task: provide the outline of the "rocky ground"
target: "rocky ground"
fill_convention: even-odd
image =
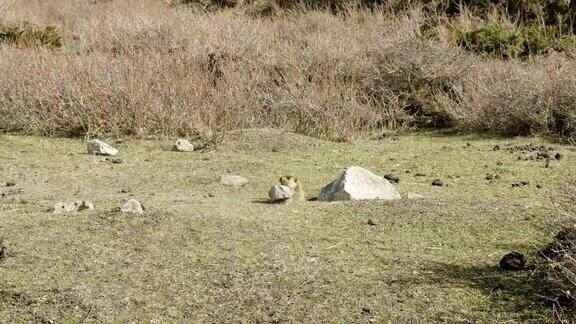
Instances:
[[[7,320],[64,321],[159,321],[192,320],[219,322],[240,319],[247,321],[285,321],[477,320],[484,321],[523,320],[552,321],[549,301],[541,295],[538,279],[531,275],[536,253],[557,233],[555,198],[568,175],[575,172],[573,148],[534,138],[501,139],[451,136],[432,133],[341,143],[333,143],[269,129],[229,132],[220,146],[192,152],[173,152],[174,140],[104,139],[121,152],[113,158],[88,155],[83,140],[53,139],[0,134],[0,318]],[[282,175],[298,176],[312,198],[348,165],[359,165],[392,181],[404,199],[392,202],[308,202],[301,204],[267,204],[267,192]],[[503,272],[498,265],[502,256],[512,250],[525,254],[527,271]],[[95,209],[53,214],[55,202],[91,201]],[[144,204],[143,214],[120,212],[120,206],[133,198]],[[241,186],[222,184],[222,175],[240,175],[249,181]]]

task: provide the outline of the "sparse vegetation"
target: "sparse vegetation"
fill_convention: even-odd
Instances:
[[[59,15],[48,9],[56,4],[29,2],[7,7],[0,16],[3,21],[31,21],[8,32],[0,51],[0,129],[58,136],[82,136],[86,134],[182,135],[249,127],[279,127],[305,134],[335,140],[346,140],[366,131],[418,128],[455,128],[463,131],[490,132],[512,135],[542,133],[570,138],[574,131],[576,62],[569,56],[574,39],[548,26],[516,25],[493,19],[489,23],[477,24],[469,11],[443,16],[431,16],[429,3],[420,9],[413,5],[365,10],[349,5],[336,13],[321,10],[307,11],[282,11],[289,4],[256,1],[247,3],[251,9],[233,9],[221,11],[198,11],[186,5],[171,5],[151,0],[142,5],[131,2],[80,2],[71,8],[66,1],[59,3]],[[62,47],[58,52],[19,50],[25,44],[42,44]],[[238,2],[210,2],[202,5],[238,7]],[[488,57],[469,53],[466,49],[495,55]],[[82,12],[84,24],[76,23],[77,12]],[[29,26],[53,26],[44,30]],[[265,14],[270,18],[253,18]]]
[[[11,179],[18,185],[0,190],[0,234],[7,244],[7,257],[0,264],[0,317],[6,321],[115,322],[183,321],[188,322],[331,322],[359,322],[371,319],[375,322],[552,322],[554,301],[545,289],[555,281],[533,275],[532,271],[502,272],[497,264],[503,255],[514,249],[525,254],[529,270],[535,263],[537,250],[552,240],[559,230],[546,227],[556,211],[549,201],[565,180],[557,175],[576,171],[576,157],[569,146],[553,145],[566,156],[551,168],[544,168],[545,161],[516,158],[534,156],[538,151],[512,149],[530,144],[550,146],[548,142],[533,138],[487,139],[477,136],[452,136],[437,132],[401,136],[380,140],[357,140],[352,143],[335,143],[270,129],[227,132],[219,147],[202,152],[183,153],[171,151],[174,139],[152,140],[127,139],[121,144],[106,138],[120,150],[121,164],[85,154],[84,140],[0,135],[0,180]],[[340,174],[340,169],[353,163],[380,175],[393,172],[402,178],[395,186],[404,198],[411,191],[427,198],[389,202],[377,201],[275,205],[264,203],[269,189],[282,175],[291,174],[302,178],[310,198]],[[70,214],[55,214],[45,211],[57,201],[86,200],[93,202],[96,209]],[[120,214],[117,207],[132,197],[146,205],[145,215]],[[219,185],[219,177],[228,171],[244,176],[250,181],[242,188]],[[529,186],[510,187],[519,180],[529,181]],[[432,186],[433,179],[442,179],[444,186]],[[486,173],[500,176],[487,181]]]
[[[551,245],[556,253],[539,259],[534,253],[551,240],[560,226],[550,226],[550,216],[562,213],[561,226],[574,226],[575,186],[569,184],[565,204],[557,210],[549,201],[566,181],[557,175],[576,172],[571,148],[558,144],[558,150],[542,140],[537,146],[512,136],[542,135],[574,143],[576,132],[576,7],[563,0],[389,0],[47,0],[0,0],[0,137],[0,180],[11,179],[0,191],[0,318],[7,321],[66,322],[92,321],[305,322],[537,321],[575,321],[576,248],[559,234]],[[283,175],[297,175],[312,196],[344,166],[361,165],[394,181],[402,195],[419,198],[385,203],[375,201],[328,204],[304,201],[296,206],[263,204],[266,192]],[[84,138],[123,137],[117,141],[121,157],[109,159],[83,154]],[[73,215],[45,213],[56,202],[82,201],[89,197],[96,207]],[[519,250],[527,258],[515,272],[503,272],[496,266],[502,254]],[[135,197],[148,207],[143,215],[118,214],[118,206]],[[217,179],[226,172],[248,178],[241,188],[218,186]],[[175,152],[166,136],[190,137],[195,147]],[[7,132],[72,138],[51,139],[3,134]],[[486,133],[503,135],[508,138],[483,138]]]
[[[15,26],[7,25],[2,25],[0,22],[0,44],[5,43],[10,45],[14,45],[18,47],[43,46],[56,47],[61,47],[63,43],[63,39],[57,32],[54,27],[49,26],[44,28],[40,28],[27,23]]]

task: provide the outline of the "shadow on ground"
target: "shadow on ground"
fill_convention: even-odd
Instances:
[[[555,302],[546,296],[551,296],[549,289],[550,283],[541,269],[534,267],[525,271],[509,272],[502,271],[498,266],[487,265],[483,266],[471,266],[452,264],[440,262],[422,263],[420,270],[426,274],[416,279],[412,277],[405,280],[395,281],[395,284],[407,285],[414,285],[431,284],[448,288],[452,287],[473,288],[478,290],[490,299],[490,308],[504,312],[516,313],[520,320],[533,318],[533,313],[545,313],[550,312],[552,321],[552,310]]]

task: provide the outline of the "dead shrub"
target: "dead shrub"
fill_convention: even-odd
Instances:
[[[562,228],[551,242],[537,253],[545,260],[547,264],[544,268],[544,273],[552,284],[548,286],[549,293],[549,297],[554,303],[554,314],[555,318],[558,322],[571,323],[576,320],[576,296],[574,292],[576,291],[576,216],[576,183],[573,179],[567,181],[561,196],[556,199],[556,203],[558,207],[559,213],[558,217],[555,221],[557,226],[560,223]]]
[[[422,10],[405,11],[399,15],[384,9],[366,10],[352,8],[335,15],[328,10],[278,10],[272,17],[255,19],[240,10],[200,11],[150,0],[136,1],[52,2],[23,1],[19,6],[10,6],[0,14],[1,21],[26,21],[39,26],[54,25],[67,41],[57,52],[39,46],[23,50],[7,44],[0,45],[0,129],[58,136],[79,136],[96,133],[183,136],[208,130],[218,131],[250,127],[275,127],[328,139],[345,140],[364,132],[417,127],[454,127],[460,130],[516,135],[540,132],[570,137],[575,129],[576,66],[572,58],[554,53],[521,61],[513,59],[507,61],[474,55],[456,46],[449,33],[439,28],[434,39],[422,36],[434,20]]]

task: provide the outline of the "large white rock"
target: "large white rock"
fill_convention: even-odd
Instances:
[[[172,149],[174,150],[172,151],[185,152],[190,152],[194,151],[194,146],[188,140],[184,139],[178,139]]]
[[[122,213],[130,213],[143,214],[145,209],[141,204],[140,202],[134,199],[130,199],[122,205],[120,209]]]
[[[318,196],[318,201],[334,201],[357,200],[370,200],[374,199],[391,200],[401,199],[400,195],[393,185],[387,180],[382,177],[378,176],[363,168],[355,166],[352,166],[345,169],[339,178],[322,188]]]
[[[293,194],[291,188],[287,186],[282,185],[278,185],[276,186],[272,186],[268,193],[269,198],[271,202],[279,202],[284,201],[292,197]]]
[[[235,186],[242,186],[248,183],[247,179],[241,176],[237,175],[228,174],[226,175],[222,175],[219,180],[220,185]]]
[[[117,154],[118,154],[118,150],[106,143],[97,139],[93,139],[87,142],[87,146],[88,154],[104,155],[109,156],[113,156]]]

